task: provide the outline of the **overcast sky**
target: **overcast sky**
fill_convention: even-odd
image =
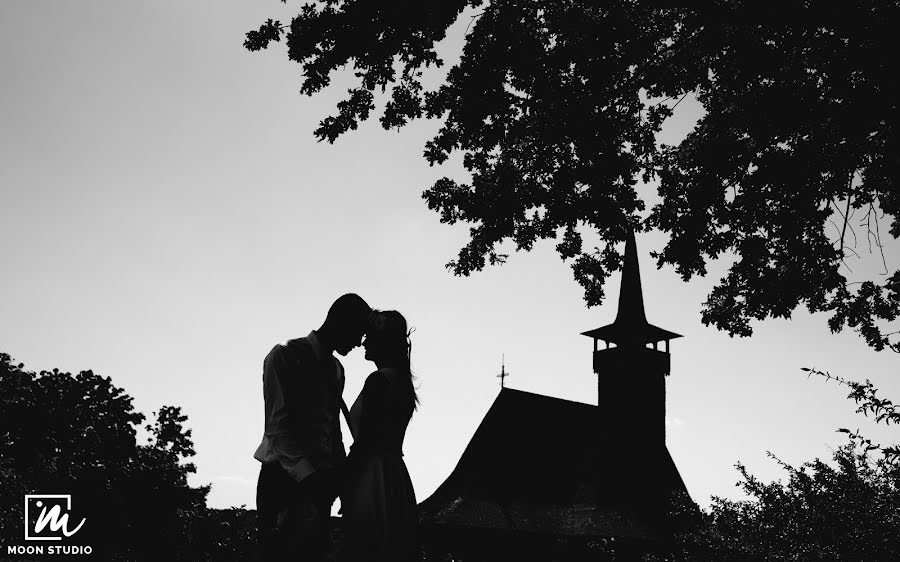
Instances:
[[[431,169],[420,155],[437,124],[424,121],[390,134],[373,121],[331,145],[315,142],[311,132],[352,83],[338,76],[332,89],[312,99],[299,95],[299,66],[288,61],[281,44],[259,54],[243,50],[244,33],[270,17],[287,19],[296,5],[255,1],[132,2],[85,0],[77,2],[2,2],[0,8],[0,349],[30,369],[95,370],[134,397],[135,407],[148,415],[162,405],[179,405],[188,416],[197,451],[195,484],[211,483],[210,506],[253,505],[259,463],[251,457],[262,434],[261,361],[274,344],[318,328],[332,300],[346,291],[358,292],[374,307],[399,309],[414,327],[413,365],[422,402],[406,436],[406,458],[419,499],[427,497],[449,473],[498,391],[501,357],[505,353],[509,387],[596,404],[596,379],[591,369],[591,340],[578,334],[614,320],[619,276],[611,277],[606,305],[588,310],[568,266],[556,256],[552,241],[469,278],[454,278],[444,267],[466,240],[467,228],[441,225],[420,194],[442,175],[464,180],[458,160]],[[700,306],[728,260],[710,268],[710,277],[685,283],[670,269],[656,270],[648,252],[663,246],[659,235],[638,236],[646,311],[650,322],[685,336],[672,342],[672,374],[667,380],[667,444],[694,500],[708,506],[710,495],[740,498],[734,464],[740,460],[765,481],[785,476],[766,450],[793,464],[829,455],[843,441],[837,427],[862,428],[881,440],[896,442],[896,435],[856,415],[843,387],[806,377],[799,368],[812,365],[848,378],[871,379],[887,396],[900,401],[897,354],[872,352],[855,333],[829,334],[824,318],[798,311],[793,319],[756,323],[753,338],[733,339],[700,323]],[[372,367],[357,349],[343,360],[348,376],[345,398],[351,404]],[[702,108],[686,99],[661,139],[673,142],[687,133]],[[862,278],[884,271],[880,260],[862,251],[853,273]],[[464,20],[442,47],[450,61],[463,40]],[[896,244],[887,251],[888,268],[897,269]],[[590,443],[594,428],[574,428]]]

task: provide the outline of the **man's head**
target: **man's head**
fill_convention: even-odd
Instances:
[[[339,354],[345,355],[354,348],[360,345],[363,336],[366,330],[368,318],[373,309],[359,296],[352,293],[341,295],[331,306],[322,327],[318,331],[320,337]]]

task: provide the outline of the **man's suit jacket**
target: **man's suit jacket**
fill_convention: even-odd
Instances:
[[[266,421],[264,437],[254,457],[263,462],[278,462],[298,482],[314,471],[339,467],[346,457],[340,427],[340,402],[344,384],[343,368],[338,360],[322,348],[314,332],[307,337],[294,339],[274,347],[265,359],[263,373]]]

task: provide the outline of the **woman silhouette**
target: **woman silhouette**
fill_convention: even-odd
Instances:
[[[350,422],[355,432],[355,440],[347,459],[347,488],[342,500],[347,560],[351,562],[404,562],[419,559],[418,521],[417,504],[411,480],[402,456],[402,447],[406,429],[418,402],[410,368],[410,343],[406,320],[398,311],[376,311],[371,314],[364,342],[366,359],[374,362],[378,369],[368,376],[363,389],[350,411]]]

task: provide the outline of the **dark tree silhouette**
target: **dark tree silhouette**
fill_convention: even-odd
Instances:
[[[23,499],[25,494],[72,493],[74,506],[87,521],[77,536],[79,544],[93,545],[96,553],[106,559],[141,560],[181,559],[199,560],[198,552],[190,550],[192,523],[204,512],[208,487],[193,488],[187,484],[187,475],[196,469],[185,460],[195,455],[190,432],[181,425],[187,420],[178,407],[161,407],[154,422],[145,426],[150,434],[146,446],[136,442],[136,429],[145,418],[133,409],[132,398],[111,383],[110,379],[86,370],[74,375],[54,369],[36,374],[13,362],[10,356],[0,352],[0,482],[0,535],[5,543],[21,542],[23,531]]]
[[[432,165],[459,151],[471,177],[468,183],[444,177],[423,193],[427,203],[447,223],[470,223],[470,240],[448,267],[461,276],[505,260],[502,243],[511,242],[517,250],[530,250],[536,241],[555,238],[561,259],[569,260],[589,306],[602,302],[605,278],[621,264],[616,246],[628,228],[658,229],[670,235],[657,264],[672,264],[685,280],[705,274],[708,260],[732,251],[738,259],[706,301],[702,320],[734,335],[750,335],[752,320],[789,316],[801,303],[812,311],[830,311],[830,329],[855,328],[876,349],[900,347],[883,328],[900,315],[900,271],[860,283],[848,281],[845,268],[857,245],[879,251],[885,233],[900,238],[898,174],[898,58],[891,56],[900,15],[898,1],[873,0],[831,5],[795,0],[776,4],[721,0],[690,10],[677,2],[458,0],[423,2],[332,0],[306,4],[288,26],[272,19],[246,35],[245,47],[253,52],[285,38],[290,59],[303,64],[302,94],[313,95],[328,86],[332,73],[351,64],[359,83],[314,132],[317,138],[331,142],[372,115],[378,92],[389,91],[379,118],[384,129],[399,128],[416,118],[442,118],[443,125],[423,153]],[[706,111],[695,129],[677,146],[657,146],[654,137],[677,102],[694,93]],[[426,68],[443,65],[434,46],[460,17],[469,18],[461,61],[432,89],[423,77]],[[661,202],[648,211],[635,187],[657,178]],[[587,231],[599,236],[599,247],[592,250],[583,237]]]
[[[834,451],[830,462],[817,459],[795,467],[768,453],[786,471],[787,481],[763,482],[753,475],[741,464],[736,465],[743,479],[739,484],[748,496],[747,500],[734,501],[716,498],[708,511],[702,512],[688,501],[677,504],[673,513],[682,524],[675,546],[667,555],[648,557],[647,561],[736,561],[759,560],[784,561],[797,560],[847,561],[896,560],[900,555],[900,451],[896,444],[887,446],[873,442],[856,431],[838,429],[849,436],[849,442]],[[862,383],[841,379],[816,370],[803,369],[839,382],[852,390],[847,397],[858,403],[857,411],[888,425],[900,423],[900,407],[881,397],[871,382]],[[693,525],[684,525],[685,521],[693,521]]]

